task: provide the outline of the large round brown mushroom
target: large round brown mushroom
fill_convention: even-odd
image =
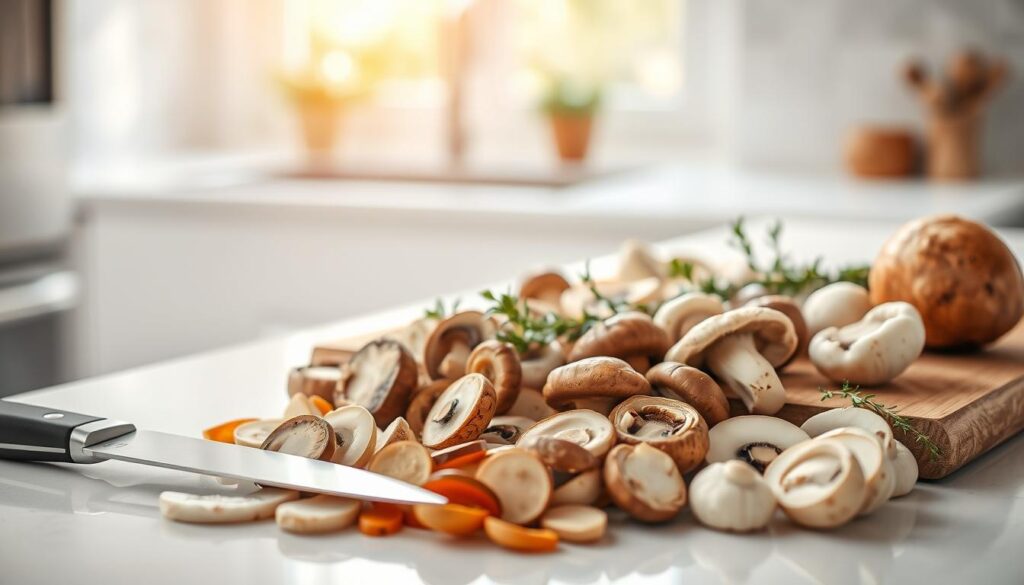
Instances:
[[[671,344],[666,332],[654,323],[650,316],[639,312],[627,312],[614,315],[595,325],[576,341],[568,357],[569,362],[597,356],[608,356],[623,359],[641,373],[645,373],[652,363],[659,363]]]
[[[456,379],[465,374],[465,365],[472,350],[483,341],[494,338],[497,328],[494,321],[479,311],[464,311],[451,316],[437,324],[424,345],[423,361],[427,372],[431,379],[447,378]]]
[[[549,307],[556,312],[560,313],[561,296],[563,292],[571,287],[570,283],[559,272],[553,271],[546,271],[533,274],[523,279],[519,289],[519,298],[534,301],[539,301],[542,306]]]
[[[615,404],[631,396],[650,393],[650,385],[644,377],[621,359],[610,357],[591,357],[567,364],[552,371],[543,390],[544,396],[549,405],[558,410],[564,410],[572,408],[588,408],[607,414]]]
[[[663,362],[651,368],[647,373],[646,377],[655,393],[664,397],[679,400],[693,406],[710,428],[729,417],[729,401],[720,387],[709,375],[698,369],[676,362]]]
[[[520,392],[522,376],[522,370],[519,355],[515,348],[510,344],[496,340],[487,340],[478,345],[469,356],[466,365],[466,373],[480,373],[492,382],[497,396],[496,414],[505,414],[515,402]]]
[[[663,397],[634,396],[617,405],[609,416],[620,443],[633,444],[645,443],[664,452],[673,459],[681,473],[686,473],[702,463],[709,448],[708,426],[695,408],[683,402]]]
[[[783,295],[768,295],[755,298],[747,302],[744,306],[762,307],[776,310],[786,315],[793,324],[797,339],[797,348],[789,358],[777,366],[777,370],[781,370],[795,358],[806,353],[810,337],[808,327],[800,307],[791,297]]]
[[[402,344],[396,341],[383,339],[370,342],[363,347],[342,367],[334,402],[336,406],[347,404],[358,404],[372,413],[378,426],[386,427],[396,418],[404,413],[410,393],[416,386],[418,374],[417,365],[414,358]]]
[[[870,271],[869,286],[872,303],[878,304],[891,301],[905,301],[915,306],[922,316],[926,332],[926,346],[934,348],[949,348],[979,346],[994,341],[1014,327],[1024,314],[1024,280],[1020,266],[1009,248],[991,231],[983,225],[953,215],[940,215],[916,220],[903,225],[884,245]]]
[[[490,381],[481,374],[470,373],[460,378],[451,384],[437,399],[427,415],[421,434],[422,444],[432,449],[438,449],[473,440],[479,437],[487,427],[494,414],[496,399],[494,388]]]

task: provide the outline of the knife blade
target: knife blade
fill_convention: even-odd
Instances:
[[[138,430],[132,424],[54,409],[0,400],[0,458],[42,461],[61,461],[77,463],[94,463],[111,459],[190,472],[251,481],[264,485],[382,502],[438,504],[447,503],[444,497],[414,485],[357,468],[276,452],[147,430]]]

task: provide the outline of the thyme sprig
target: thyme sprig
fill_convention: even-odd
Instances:
[[[928,451],[931,459],[934,460],[941,456],[941,449],[927,436],[914,427],[907,418],[899,414],[899,407],[886,406],[874,400],[876,394],[862,394],[859,390],[859,386],[851,386],[848,381],[844,381],[838,390],[831,390],[818,387],[821,394],[821,402],[836,397],[847,399],[851,401],[852,406],[870,410],[886,419],[894,430],[898,430],[913,437],[915,441]]]
[[[496,335],[497,340],[509,343],[521,354],[526,354],[552,342],[562,336],[575,341],[600,320],[595,316],[585,313],[583,319],[579,320],[563,317],[551,312],[538,317],[531,313],[526,299],[520,299],[509,292],[495,295],[490,289],[480,293],[483,298],[495,304],[486,311],[490,315],[500,315],[506,318]]]
[[[441,320],[456,313],[461,302],[460,298],[455,299],[452,303],[450,308],[446,308],[442,299],[438,297],[435,301],[435,305],[424,310],[424,317],[430,319],[436,319]]]
[[[616,299],[605,296],[598,290],[596,282],[592,279],[590,268],[590,259],[585,262],[584,272],[580,273],[579,277],[582,282],[586,284],[597,302],[605,304],[612,314],[617,314],[622,311],[626,311],[636,307],[631,307],[629,303],[622,299]],[[586,313],[584,316],[586,321]]]

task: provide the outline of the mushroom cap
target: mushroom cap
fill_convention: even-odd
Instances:
[[[654,366],[647,372],[646,377],[655,393],[665,397],[682,401],[696,409],[708,426],[712,427],[729,417],[729,403],[722,389],[709,375],[698,369],[675,362],[662,362]]]
[[[512,448],[500,453],[488,456],[477,470],[476,479],[486,485],[497,495],[501,505],[502,519],[517,524],[527,524],[537,519],[547,507],[553,488],[551,473],[538,457],[523,449]]]
[[[694,515],[702,524],[721,530],[740,532],[747,532],[763,528],[769,523],[776,507],[776,501],[771,489],[760,474],[750,466],[738,460],[730,460],[711,464],[696,474],[689,486],[689,503]]]
[[[405,413],[405,417],[411,429],[417,436],[421,434],[428,414],[439,396],[452,384],[453,380],[441,378],[419,387],[414,391]]]
[[[527,445],[539,436],[548,436],[569,441],[577,444],[589,451],[598,459],[602,459],[615,443],[616,437],[612,423],[604,416],[592,410],[579,409],[558,413],[540,421],[525,431],[520,437],[519,442]]]
[[[283,419],[262,419],[241,424],[233,430],[233,434],[234,444],[250,447],[259,448],[270,433],[274,431],[283,421]]]
[[[314,459],[330,461],[335,453],[337,443],[332,426],[319,417],[310,415],[299,415],[284,421],[268,435],[261,445],[260,449],[284,453]]]
[[[326,414],[323,419],[332,426],[339,445],[332,459],[335,463],[363,468],[375,451],[377,435],[377,428],[371,413],[363,407],[356,405],[346,405],[338,408]]]
[[[706,351],[721,339],[727,336],[740,333],[749,333],[753,335],[758,352],[775,368],[783,363],[795,352],[797,345],[797,337],[791,320],[784,314],[773,309],[758,307],[742,307],[709,318],[699,323],[668,351],[664,361],[673,361],[696,367],[703,365]]]
[[[528,388],[543,388],[551,371],[565,364],[566,360],[561,343],[556,340],[536,350],[531,351],[524,355],[520,356],[521,374],[521,386]]]
[[[926,345],[934,348],[983,345],[995,340],[1013,328],[1024,314],[1024,280],[1018,260],[1004,243],[984,225],[952,215],[939,215],[906,223],[884,244],[870,271],[869,280],[871,298],[876,304],[891,301],[908,301],[921,312],[926,332]]]
[[[497,399],[496,414],[503,414],[509,410],[516,400],[520,391],[522,376],[522,371],[519,354],[511,344],[494,339],[485,341],[476,346],[470,355],[466,363],[466,373],[480,373],[491,381],[495,390]]]
[[[536,273],[524,278],[519,288],[519,299],[537,299],[558,306],[562,292],[572,287],[562,274],[556,271],[545,271]]]
[[[745,306],[763,307],[773,309],[781,312],[787,316],[793,324],[797,339],[797,349],[785,362],[779,365],[780,370],[794,359],[806,352],[810,337],[807,325],[800,307],[793,298],[785,295],[766,295],[750,300]]]
[[[844,444],[853,454],[861,468],[865,481],[865,496],[859,514],[868,515],[890,499],[895,487],[895,471],[889,458],[875,436],[868,431],[855,427],[848,427],[831,430],[821,435],[821,439],[835,439]]]
[[[708,463],[722,462],[737,459],[744,461],[760,471],[780,453],[811,438],[804,430],[783,419],[762,415],[744,415],[728,419],[711,428],[709,432],[709,447],[706,458]]]
[[[433,379],[444,377],[457,377],[462,375],[465,371],[454,371],[445,376],[441,371],[442,363],[456,345],[463,345],[467,353],[485,340],[494,338],[498,327],[493,320],[479,311],[462,311],[451,316],[438,323],[429,336],[424,346],[423,361],[429,376]]]
[[[811,293],[804,302],[802,311],[808,330],[808,334],[812,337],[821,330],[830,327],[840,327],[859,321],[870,308],[872,304],[868,291],[863,287],[851,282],[836,282],[825,286]]]
[[[595,455],[576,442],[547,435],[533,434],[527,440],[516,443],[517,448],[529,450],[538,456],[551,470],[568,473],[579,473],[595,467],[601,462]]]
[[[645,357],[656,363],[660,360],[671,343],[665,331],[658,327],[648,315],[638,312],[627,312],[614,315],[596,324],[577,340],[567,359],[570,363],[586,358],[601,356],[607,356],[625,359],[633,357]]]
[[[894,438],[890,425],[882,416],[868,409],[849,406],[841,408],[834,408],[817,414],[809,418],[801,425],[801,429],[813,438],[835,429],[847,427],[856,427],[867,431],[873,434],[890,458],[895,457],[898,442]]]
[[[329,402],[333,401],[337,383],[342,374],[338,366],[316,366],[310,365],[294,368],[289,372],[288,383],[288,395],[292,396],[299,393],[309,396],[319,396]]]
[[[573,404],[590,399],[605,399],[613,404],[630,396],[650,393],[650,385],[644,377],[622,360],[614,357],[591,357],[569,363],[552,371],[543,390],[544,397],[548,404],[557,409],[571,408]]]
[[[710,316],[720,314],[725,311],[723,302],[719,296],[700,292],[690,292],[667,301],[658,307],[653,318],[654,323],[660,327],[668,334],[670,341],[674,343],[680,339],[696,324]]]
[[[645,396],[632,396],[616,406],[609,417],[615,429],[619,443],[632,444],[646,443],[668,454],[675,462],[680,472],[685,473],[693,469],[703,462],[709,447],[708,427],[696,409],[686,403],[669,398]]]
[[[634,445],[618,444],[608,455],[604,468],[604,479],[608,492],[615,504],[636,519],[646,522],[662,522],[672,519],[686,503],[686,485],[674,461],[663,452],[645,443]]]
[[[422,431],[422,443],[429,448],[438,449],[473,440],[480,436],[493,416],[496,404],[496,396],[493,385],[482,374],[470,373],[460,378],[454,382],[437,398],[427,416]]]
[[[416,435],[409,424],[406,419],[400,416],[393,420],[382,432],[378,437],[376,442],[375,449],[377,451],[390,444],[401,441],[417,440]]]
[[[386,427],[396,418],[404,413],[411,393],[416,387],[418,375],[418,367],[412,354],[398,341],[380,339],[366,343],[341,369],[341,375],[338,379],[335,404],[358,404],[371,412],[379,426]]]
[[[815,439],[787,449],[769,465],[764,474],[764,478],[771,488],[778,502],[789,518],[800,525],[816,528],[829,528],[841,525],[852,519],[861,509],[866,493],[865,479],[860,465],[851,451],[841,442],[834,439]]]
[[[925,342],[925,330],[919,314],[913,306],[904,302],[889,302],[875,307],[868,312],[861,321],[841,328],[828,328],[815,335],[809,347],[810,360],[822,374],[835,381],[846,381],[861,385],[878,385],[893,379],[905,370],[922,352]]]

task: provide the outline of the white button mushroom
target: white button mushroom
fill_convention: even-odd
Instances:
[[[242,496],[213,494],[201,495],[170,491],[161,492],[159,499],[159,508],[164,517],[174,521],[193,523],[230,523],[254,521],[272,517],[280,504],[299,498],[299,491],[271,488],[263,488],[251,494]]]
[[[859,513],[861,515],[869,514],[881,506],[892,496],[896,483],[896,473],[891,461],[874,435],[868,431],[855,427],[848,427],[833,430],[821,435],[821,439],[831,438],[840,441],[851,451],[861,467],[865,482],[865,498]]]
[[[868,292],[865,288],[850,282],[837,282],[818,289],[809,295],[803,305],[802,310],[810,336],[814,336],[818,332],[829,327],[842,327],[860,320],[870,309],[872,305]]]
[[[800,427],[811,437],[817,437],[829,431],[845,427],[856,427],[871,432],[882,446],[888,457],[893,458],[896,454],[896,442],[888,422],[878,414],[870,410],[850,406],[842,408],[836,408],[825,411],[808,418]]]
[[[716,529],[740,532],[747,532],[760,529],[768,524],[776,507],[775,499],[769,486],[755,469],[739,460],[732,460],[722,463],[713,463],[699,472],[692,481],[689,489],[690,505],[694,514],[701,523]]]
[[[839,526],[849,521],[861,510],[866,495],[865,480],[861,467],[851,451],[840,441],[833,439],[818,439],[803,443],[786,450],[769,465],[765,472],[764,477],[780,506],[791,520],[801,525],[816,528],[829,528]]]
[[[786,361],[797,348],[797,338],[792,321],[781,312],[771,309],[756,307],[744,307],[711,317],[698,324],[667,352],[664,361],[675,361],[696,367],[705,365],[737,394],[752,414],[775,414],[786,402],[785,390],[775,370],[776,366]]]
[[[802,429],[785,420],[769,416],[757,415],[749,415],[730,418],[714,426],[709,432],[709,447],[706,458],[707,462],[711,464],[736,459],[745,462],[761,473],[783,451],[810,438]]]
[[[913,489],[917,481],[919,474],[919,470],[917,461],[913,454],[903,443],[896,441],[895,444],[896,450],[894,458],[892,459],[896,474],[896,480],[894,490],[891,497],[899,497],[910,493]]]
[[[658,309],[653,318],[655,324],[662,328],[666,332],[673,343],[680,339],[697,324],[711,316],[720,314],[724,312],[724,306],[719,296],[698,292],[690,292],[665,302]]]
[[[920,355],[924,347],[925,332],[921,316],[911,304],[902,302],[894,302],[881,304],[872,309],[858,322],[839,328],[832,327],[821,331],[812,338],[809,348],[810,360],[822,374],[835,381],[848,381],[853,384],[876,385],[884,383],[898,376]]]

